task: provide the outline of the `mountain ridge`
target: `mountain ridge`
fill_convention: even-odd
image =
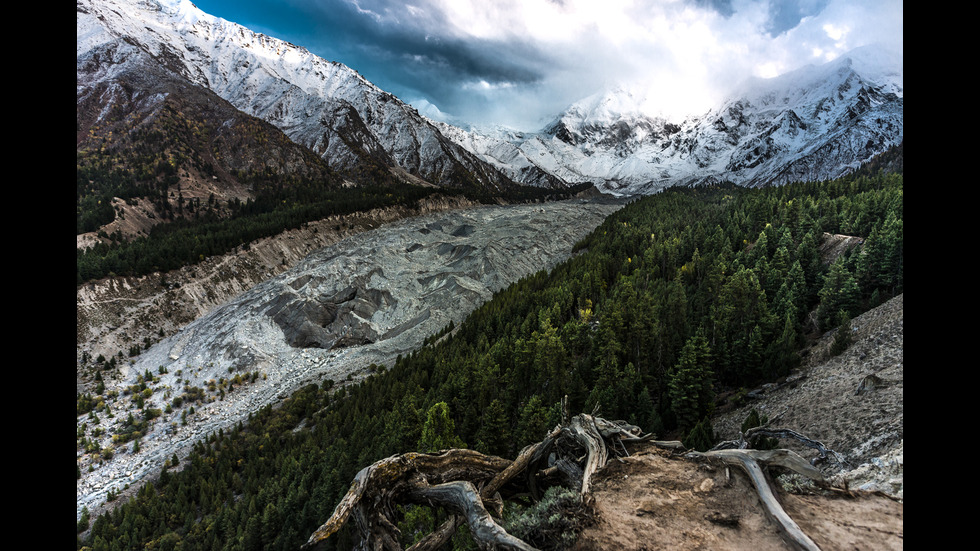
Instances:
[[[441,186],[476,187],[496,194],[519,184],[559,189],[588,181],[605,192],[625,195],[650,194],[672,185],[689,185],[729,180],[745,186],[778,185],[797,180],[819,180],[837,178],[903,139],[903,89],[901,56],[875,46],[862,47],[823,65],[810,65],[771,79],[749,79],[723,102],[701,115],[674,122],[650,112],[643,91],[620,84],[574,103],[539,132],[490,133],[431,120],[342,63],[324,60],[306,49],[204,13],[187,0],[113,0],[97,3],[79,0],[77,56],[108,40],[127,40],[190,81],[211,90],[242,111],[272,123],[294,141],[313,150],[335,169],[348,169],[366,155],[383,165],[398,167],[406,173]]]
[[[590,181],[606,192],[630,195],[654,193],[670,185],[690,185],[728,180],[745,186],[778,185],[797,180],[809,181],[837,178],[903,140],[903,89],[899,58],[880,47],[867,45],[826,64],[804,67],[774,78],[747,80],[727,99],[704,114],[673,122],[659,115],[644,114],[643,95],[620,85],[577,101],[539,132],[507,135],[461,130],[449,135],[488,162],[492,162],[518,181],[533,183],[537,169],[569,181]]]

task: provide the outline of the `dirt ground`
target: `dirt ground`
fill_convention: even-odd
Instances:
[[[584,551],[618,549],[626,551],[685,550],[779,551],[792,549],[767,515],[748,477],[737,468],[669,456],[668,452],[651,447],[619,462],[613,461],[596,477],[593,493],[597,524],[582,532],[574,549]],[[779,491],[784,510],[822,550],[890,550],[903,548],[903,503],[878,493],[856,492],[850,497],[841,492],[819,495],[796,495]]]

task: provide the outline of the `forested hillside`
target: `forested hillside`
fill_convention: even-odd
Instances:
[[[499,293],[461,324],[429,339],[421,349],[359,383],[343,386],[336,380],[308,386],[277,408],[266,407],[234,430],[214,435],[183,460],[174,459],[157,480],[111,513],[79,524],[78,549],[297,549],[332,511],[359,469],[394,453],[464,446],[510,458],[559,422],[559,401],[567,394],[571,411],[601,411],[605,418],[626,420],[660,436],[677,435],[689,447],[703,449],[711,444],[710,418],[719,395],[785,376],[797,364],[807,336],[832,329],[903,291],[903,174],[899,171],[868,170],[836,181],[792,184],[776,188],[748,189],[727,185],[674,189],[635,201],[612,216],[575,248],[579,254],[550,273],[539,272]],[[845,252],[827,266],[818,253],[826,232],[861,237],[864,244]],[[439,513],[420,508],[407,511],[402,533],[407,545],[433,527]],[[350,549],[352,535],[346,532],[327,542],[338,549]],[[464,535],[455,546],[468,546]]]

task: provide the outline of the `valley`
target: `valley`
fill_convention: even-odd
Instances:
[[[622,199],[599,197],[538,204],[492,206],[440,205],[427,214],[403,218],[379,214],[344,220],[348,226],[358,220],[361,231],[316,249],[318,228],[336,226],[333,220],[252,245],[247,251],[166,276],[168,290],[140,298],[140,289],[155,286],[160,277],[139,281],[105,281],[79,289],[79,349],[111,355],[134,339],[159,337],[151,333],[166,327],[169,334],[140,355],[119,361],[118,378],[105,380],[105,394],[118,397],[110,406],[114,417],[101,415],[97,424],[87,415],[78,417],[78,430],[102,433],[97,452],[79,455],[82,476],[77,485],[77,514],[99,511],[108,495],[136,487],[174,455],[183,456],[201,438],[246,420],[250,414],[287,396],[304,385],[332,379],[339,385],[356,381],[418,347],[424,339],[462,318],[505,286],[567,258],[574,244],[625,203]],[[139,433],[139,452],[132,453],[133,442],[120,443],[113,435],[124,433],[128,413],[140,417],[146,410],[162,412]],[[306,312],[317,303],[325,306],[309,318],[276,320],[273,312]],[[95,385],[90,370],[80,369],[79,393],[91,392]],[[336,318],[327,322],[319,314],[333,307]],[[342,294],[351,300],[334,299],[335,307],[321,299]],[[106,289],[115,289],[115,296],[107,296]]]

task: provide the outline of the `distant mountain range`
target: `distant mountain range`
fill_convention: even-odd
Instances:
[[[516,180],[525,183],[540,184],[539,175],[545,173],[569,182],[589,181],[606,190],[632,194],[652,193],[667,186],[726,180],[745,186],[777,185],[796,180],[818,180],[838,177],[903,139],[903,87],[902,58],[870,45],[821,66],[809,66],[773,79],[750,80],[721,105],[700,116],[676,122],[642,113],[643,92],[619,87],[586,98],[571,106],[541,132],[528,134],[469,131],[442,125],[442,131]]]
[[[539,133],[463,128],[433,121],[340,63],[323,60],[306,49],[204,13],[187,0],[77,0],[77,85],[79,146],[93,138],[103,139],[110,120],[117,135],[145,121],[148,110],[170,94],[188,94],[210,106],[225,102],[236,110],[274,126],[296,144],[313,152],[334,171],[352,170],[365,160],[388,167],[405,179],[458,188],[476,188],[492,193],[520,184],[558,188],[587,181],[616,194],[648,194],[668,186],[727,180],[746,186],[777,185],[791,181],[828,179],[842,175],[903,139],[903,91],[902,58],[868,46],[823,65],[806,67],[773,79],[748,81],[737,93],[703,115],[675,122],[645,114],[637,108],[643,92],[617,87],[574,103]],[[278,145],[275,170],[306,172],[318,168],[301,153]],[[240,165],[255,155],[232,155],[230,150],[214,162]],[[237,117],[226,113],[213,130],[230,127],[222,124]]]

